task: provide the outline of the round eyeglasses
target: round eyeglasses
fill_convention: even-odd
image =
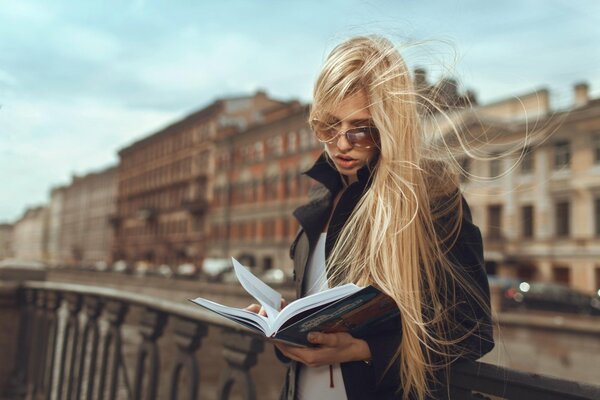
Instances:
[[[318,140],[324,143],[330,143],[337,139],[339,135],[344,135],[347,141],[354,147],[368,149],[377,146],[379,137],[379,132],[377,128],[373,126],[364,126],[354,127],[343,131],[337,128],[338,123],[329,123],[314,119],[311,122],[311,126]]]

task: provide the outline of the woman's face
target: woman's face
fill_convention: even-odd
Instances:
[[[363,148],[352,146],[344,135],[340,134],[333,140],[325,144],[326,151],[335,164],[337,171],[346,178],[348,184],[357,181],[357,173],[359,169],[366,165],[377,154],[378,150],[376,145],[369,148]],[[368,97],[363,90],[346,98],[327,116],[327,120],[338,124],[337,128],[340,132],[344,132],[348,129],[365,126],[374,126],[368,107]]]

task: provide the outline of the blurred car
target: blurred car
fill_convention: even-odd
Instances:
[[[171,278],[174,274],[173,270],[169,265],[165,264],[162,264],[158,266],[157,271],[158,275],[167,278]]]
[[[517,278],[509,277],[504,277],[493,275],[488,275],[488,281],[490,288],[495,287],[501,288],[503,290],[513,287],[518,287],[522,280]]]
[[[510,287],[504,291],[504,296],[507,301],[507,307],[542,310],[571,313],[579,313],[591,315],[600,315],[600,297],[597,293],[594,295],[583,293],[561,284],[553,283],[534,283],[522,282],[516,287]]]
[[[97,261],[94,265],[94,269],[99,272],[104,272],[108,271],[108,264],[104,261]]]
[[[267,270],[261,277],[261,280],[266,283],[270,285],[281,285],[286,284],[292,281],[292,276],[281,269],[276,268]]]
[[[126,261],[122,260],[117,260],[113,265],[113,271],[120,273],[129,273],[131,272],[131,268],[127,263]]]
[[[202,272],[205,277],[210,281],[214,282],[221,281],[225,273],[234,269],[229,259],[211,258],[206,258],[203,262],[202,268]]]
[[[147,275],[150,270],[150,265],[148,262],[144,261],[137,261],[135,265],[135,274],[139,276],[143,276]]]
[[[176,272],[176,277],[191,279],[197,278],[199,274],[199,270],[196,266],[196,265],[189,263],[185,263],[178,266]]]

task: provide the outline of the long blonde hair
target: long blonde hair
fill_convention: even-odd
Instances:
[[[418,103],[425,101],[413,86],[413,80],[397,48],[387,39],[377,36],[351,38],[335,47],[327,59],[316,82],[310,119],[321,119],[346,97],[363,90],[368,96],[371,116],[380,133],[379,159],[372,175],[369,189],[360,200],[341,232],[328,258],[328,270],[337,271],[330,279],[335,282],[344,281],[377,286],[393,298],[401,310],[402,340],[388,367],[394,362],[400,362],[400,389],[406,398],[413,396],[422,400],[430,391],[429,383],[440,366],[439,359],[446,360],[445,366],[461,353],[454,346],[471,332],[449,335],[455,327],[451,316],[455,290],[459,285],[470,289],[472,284],[454,272],[455,266],[447,259],[447,251],[459,231],[462,218],[461,196],[458,190],[457,174],[449,163],[436,158],[424,137]],[[436,229],[438,222],[444,220],[444,230]],[[429,109],[435,109],[435,104],[431,103]],[[484,304],[482,295],[477,298]]]

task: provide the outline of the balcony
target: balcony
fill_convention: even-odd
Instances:
[[[199,215],[203,214],[207,211],[208,207],[208,201],[203,198],[192,200],[184,200],[181,205],[185,209],[191,214],[195,215]]]
[[[247,399],[257,399],[257,388],[251,372],[266,347],[264,339],[235,324],[193,307],[144,295],[105,288],[59,283],[26,281],[12,286],[4,284],[0,293],[0,315],[2,326],[19,326],[18,332],[14,328],[13,343],[9,341],[10,335],[0,336],[0,350],[5,360],[15,359],[12,377],[0,381],[12,383],[6,387],[0,387],[0,398],[21,399],[53,398],[148,399],[164,398],[177,399],[183,393],[187,399],[198,399],[200,385],[211,388],[218,399],[229,399],[234,391]],[[523,373],[479,362],[465,362],[453,366],[450,375],[450,394],[452,399],[571,399],[590,400],[600,398],[600,387],[533,374]],[[209,332],[216,332],[219,342],[217,346],[202,346]],[[138,338],[133,349],[124,345],[132,337]],[[216,352],[217,357],[206,357],[207,351]],[[259,398],[272,398],[263,392]],[[210,382],[205,378],[210,375],[214,378]],[[10,314],[16,317],[9,323]]]

